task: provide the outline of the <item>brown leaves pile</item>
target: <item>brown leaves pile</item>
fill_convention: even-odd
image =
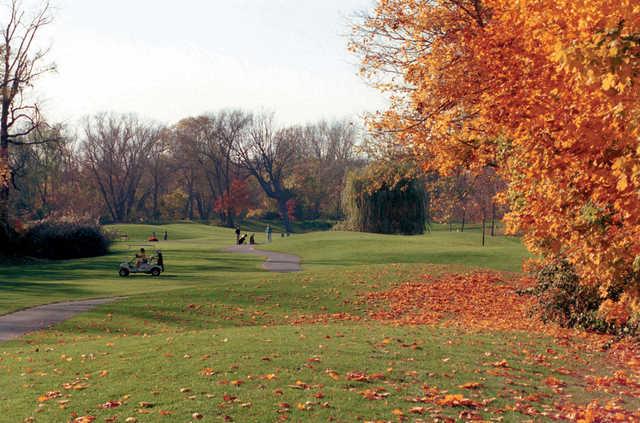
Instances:
[[[519,295],[516,290],[528,284],[527,280],[506,282],[501,274],[490,272],[476,272],[464,274],[448,274],[436,278],[425,274],[422,281],[405,283],[389,291],[371,293],[367,295],[367,303],[376,307],[368,314],[372,319],[410,325],[433,324],[442,323],[446,325],[468,328],[499,330],[529,330],[541,327],[540,323],[528,314],[535,300],[531,297]]]

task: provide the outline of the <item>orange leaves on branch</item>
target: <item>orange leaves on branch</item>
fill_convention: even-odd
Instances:
[[[246,180],[238,179],[234,179],[231,184],[228,192],[224,192],[221,196],[216,199],[214,206],[214,210],[219,213],[229,213],[234,216],[237,216],[248,209],[251,205],[251,194]]]

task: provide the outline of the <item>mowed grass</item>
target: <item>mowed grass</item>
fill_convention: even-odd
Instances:
[[[209,285],[218,281],[231,279],[234,273],[241,272],[249,273],[259,271],[260,259],[252,256],[232,255],[221,250],[234,239],[233,230],[196,224],[175,224],[161,227],[146,225],[121,225],[111,228],[129,236],[128,241],[116,241],[109,255],[97,258],[61,261],[38,261],[25,265],[0,266],[0,315],[26,307],[71,299],[82,299],[131,295]],[[146,275],[137,275],[124,279],[118,276],[119,264],[132,258],[141,246],[150,253],[157,249],[164,251],[167,271],[160,279],[152,278]],[[170,240],[153,243],[146,241],[154,230],[160,238],[166,229]]]
[[[457,232],[450,232],[443,226],[436,226],[431,232],[424,235],[411,236],[384,235],[350,232],[318,232],[296,235],[284,239],[275,237],[273,244],[266,245],[265,249],[284,252],[295,251],[303,257],[303,263],[307,269],[336,268],[368,264],[395,263],[417,263],[450,264],[488,268],[507,271],[521,271],[522,259],[528,255],[518,238],[501,236],[494,237],[486,236],[485,247],[482,246],[482,233],[478,228],[470,229],[463,233]]]
[[[277,238],[267,248],[302,255],[304,272],[293,274],[273,274],[262,271],[258,257],[232,254],[222,251],[235,239],[231,230],[198,225],[168,225],[170,241],[159,243],[167,258],[167,273],[157,280],[147,276],[119,279],[116,265],[155,229],[159,236],[164,227],[119,226],[130,235],[130,241],[116,244],[113,255],[95,259],[2,268],[2,278],[16,274],[15,287],[23,283],[30,289],[2,288],[2,298],[13,294],[15,303],[3,302],[4,310],[59,299],[125,294],[128,299],[92,310],[58,326],[0,345],[0,422],[19,422],[31,417],[38,422],[66,422],[74,416],[92,415],[99,421],[122,421],[133,416],[140,422],[189,422],[197,412],[207,421],[268,422],[286,418],[291,421],[332,421],[398,420],[398,410],[411,418],[431,419],[435,414],[457,419],[464,407],[433,407],[423,416],[409,414],[410,399],[424,396],[425,386],[487,403],[487,417],[503,416],[504,421],[522,421],[525,416],[512,410],[517,398],[540,396],[539,410],[554,402],[554,391],[542,381],[551,375],[564,379],[567,401],[582,403],[609,395],[584,392],[582,373],[609,374],[613,368],[604,352],[581,353],[546,336],[530,333],[506,332],[463,332],[441,327],[398,327],[368,321],[299,325],[293,323],[305,316],[340,313],[366,317],[367,309],[359,300],[364,292],[382,290],[427,273],[440,273],[482,267],[517,272],[519,261],[527,255],[516,239],[492,237],[484,249],[479,244],[479,234],[438,231],[419,237],[398,237],[329,232]],[[371,381],[347,380],[349,371],[384,375]],[[62,292],[48,286],[47,268],[67,275],[55,281]],[[480,389],[468,391],[458,387],[467,382],[481,382]],[[367,390],[383,393],[378,401],[362,398]],[[507,360],[509,368],[495,368],[492,363]],[[37,399],[49,392],[60,393],[50,400]],[[629,405],[639,407],[637,399],[630,398]],[[547,361],[531,359],[547,355]],[[554,370],[564,368],[561,377]]]

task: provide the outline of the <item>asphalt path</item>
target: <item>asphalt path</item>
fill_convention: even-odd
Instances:
[[[98,299],[54,303],[35,307],[0,316],[0,342],[15,339],[27,333],[44,329],[73,317],[80,313],[88,311],[98,306],[116,301],[122,298],[104,298]]]
[[[228,252],[257,255],[267,258],[262,266],[265,270],[282,273],[298,272],[301,271],[300,258],[294,255],[274,252],[256,249],[253,245],[237,245],[227,249]]]

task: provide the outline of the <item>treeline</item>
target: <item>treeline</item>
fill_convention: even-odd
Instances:
[[[12,207],[18,219],[27,220],[66,216],[110,222],[150,222],[185,219],[207,221],[215,219],[230,227],[243,217],[280,218],[288,230],[292,219],[339,219],[341,215],[340,199],[347,170],[364,165],[364,161],[356,152],[359,134],[356,126],[347,120],[321,122],[299,126],[277,126],[272,115],[229,110],[184,119],[172,126],[165,126],[130,115],[100,114],[86,118],[77,134],[72,136],[59,126],[32,136],[28,145],[14,146],[12,153]],[[38,137],[48,141],[39,144]]]

